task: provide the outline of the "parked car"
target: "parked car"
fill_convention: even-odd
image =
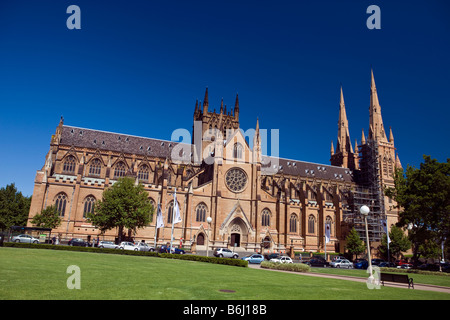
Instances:
[[[140,251],[151,251],[151,252],[155,251],[154,247],[149,246],[148,244],[143,242],[139,242],[139,243],[135,245],[139,252]]]
[[[343,260],[344,259],[349,260],[347,259],[343,256],[333,256],[332,261]]]
[[[403,263],[403,264],[396,267],[399,269],[411,269],[413,266],[412,265],[407,263]]]
[[[313,258],[308,261],[305,263],[313,267],[327,267],[329,266],[329,262],[322,258]]]
[[[260,264],[263,260],[264,262],[264,257],[260,254],[251,254],[253,255],[249,255],[242,258],[240,259],[248,261],[250,263]]]
[[[284,263],[293,263],[292,259],[290,257],[286,256],[282,256],[278,258],[274,258],[270,260],[271,262]]]
[[[125,241],[123,242],[121,242],[119,246],[119,249],[126,250],[132,250],[136,251],[140,250],[133,244],[135,243]]]
[[[119,249],[119,246],[114,243],[111,241],[99,241],[98,247],[101,248],[118,249]]]
[[[396,268],[396,267],[395,263],[391,262],[383,262],[381,263],[377,266],[382,267],[387,267]]]
[[[278,258],[282,255],[279,253],[271,253],[273,254],[265,255],[264,254],[264,258],[269,261],[274,258]]]
[[[175,254],[185,254],[185,251],[181,249],[173,247],[170,253]],[[159,252],[162,253],[169,253],[170,250],[170,246],[169,246],[164,245],[160,247]]]
[[[385,262],[384,260],[380,259],[372,259],[371,261],[372,265],[374,265],[379,266],[380,264]]]
[[[214,256],[219,257],[232,258],[236,258],[236,259],[240,256],[236,253],[233,253],[230,249],[224,248],[219,248],[214,251]]]
[[[39,243],[39,239],[38,239],[26,234],[21,234],[16,236],[15,235],[12,239],[12,242],[25,243],[33,243],[35,244]]]
[[[368,267],[368,261],[365,259],[356,259],[353,264],[354,264],[354,268],[359,269],[367,269]]]
[[[353,263],[346,259],[338,259],[340,260],[332,261],[330,264],[331,267],[339,268],[343,268],[352,269],[353,267]]]
[[[73,238],[69,240],[68,245],[71,246],[83,246],[85,247],[89,246],[89,243],[86,241],[80,238]]]

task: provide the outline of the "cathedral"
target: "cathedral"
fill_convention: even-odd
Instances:
[[[125,175],[143,185],[155,210],[149,225],[130,235],[135,240],[160,245],[170,242],[173,227],[173,242],[178,246],[181,242],[184,249],[201,250],[220,248],[233,248],[237,251],[284,252],[291,250],[298,252],[344,252],[346,235],[353,226],[365,240],[364,225],[358,209],[364,204],[370,207],[368,223],[371,244],[375,248],[383,233],[383,221],[389,226],[397,222],[398,210],[392,200],[384,196],[383,188],[394,186],[394,169],[402,167],[395,148],[392,130],[384,128],[373,71],[371,77],[369,114],[370,118],[367,137],[363,129],[360,143],[351,143],[342,87],[340,94],[338,130],[336,144],[331,143],[330,165],[313,163],[262,154],[263,136],[260,131],[258,118],[252,138],[245,137],[239,125],[240,107],[237,94],[234,107],[227,110],[222,101],[218,112],[209,106],[208,88],[202,102],[196,101],[194,109],[192,143],[169,141],[65,125],[63,117],[51,138],[50,145],[43,167],[37,171],[28,222],[30,227],[33,216],[53,204],[63,221],[51,234],[58,234],[65,240],[73,237],[116,241],[118,236],[115,229],[102,233],[86,219],[87,213],[92,212],[96,201],[102,198],[103,191]],[[181,216],[181,222],[172,225],[175,192]],[[161,204],[164,226],[156,229],[156,205]]]

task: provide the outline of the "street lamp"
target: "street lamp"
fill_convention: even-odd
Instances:
[[[369,236],[368,232],[368,228],[367,217],[370,211],[370,210],[366,205],[362,205],[360,209],[360,213],[364,216],[365,224],[366,237],[368,256],[368,264],[369,264],[368,268],[369,274],[368,283],[373,284],[374,280],[374,278],[372,274],[372,267],[370,251]]]
[[[209,257],[209,245],[210,231],[212,219],[211,217],[207,217],[208,229],[207,245],[207,257]]]

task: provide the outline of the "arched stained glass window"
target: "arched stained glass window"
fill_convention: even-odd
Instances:
[[[262,212],[262,226],[270,226],[270,210],[266,209],[265,208]]]
[[[67,201],[67,197],[65,193],[60,193],[56,196],[55,201],[55,205],[56,211],[60,217],[63,217],[65,213],[66,205]]]
[[[75,171],[76,160],[74,156],[68,155],[64,161],[63,168],[63,172],[66,173],[74,173]]]

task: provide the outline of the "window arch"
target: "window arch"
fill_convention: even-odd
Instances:
[[[149,177],[149,167],[145,164],[144,164],[140,166],[138,172],[138,180],[147,181],[148,181]]]
[[[204,222],[206,221],[206,217],[207,209],[206,204],[202,202],[196,208],[196,221],[200,222]]]
[[[298,221],[297,216],[296,214],[291,214],[290,219],[289,231],[293,233],[296,233],[297,231],[297,225]]]
[[[96,200],[94,196],[90,195],[85,198],[84,203],[83,218],[87,218],[87,214],[89,213],[93,213],[94,212],[94,208],[95,202]]]
[[[56,211],[60,217],[63,217],[65,213],[66,206],[67,200],[67,196],[66,194],[62,192],[57,195],[55,199],[55,207]]]
[[[325,222],[326,226],[328,224],[330,227],[330,236],[334,235],[333,228],[333,221],[331,217],[332,216],[327,216]]]
[[[308,218],[308,233],[313,234],[315,233],[315,225],[316,221],[314,216],[312,215],[311,214]]]
[[[270,210],[266,208],[262,212],[262,226],[270,226]]]
[[[89,170],[89,175],[98,176],[100,176],[102,164],[100,160],[97,158],[94,159],[90,161]]]
[[[233,153],[233,157],[237,159],[242,159],[243,153],[243,146],[239,142],[234,144]]]
[[[114,177],[115,179],[119,178],[124,177],[126,172],[126,168],[125,164],[121,161],[116,164],[114,172]]]
[[[75,173],[75,169],[76,161],[75,157],[71,155],[68,155],[64,161],[63,166],[63,172],[66,173]]]
[[[168,204],[167,211],[168,216],[167,219],[167,223],[172,223],[173,219],[174,202],[173,200]],[[178,203],[178,208],[179,206],[179,201]],[[180,213],[181,215],[181,211],[180,209]]]

